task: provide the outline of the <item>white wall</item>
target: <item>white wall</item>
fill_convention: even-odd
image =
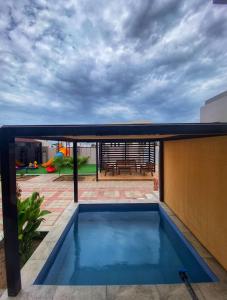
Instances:
[[[200,122],[227,122],[227,92],[225,92],[212,98],[206,101],[204,106],[201,107],[200,112]]]
[[[78,147],[78,154],[82,156],[87,156],[89,157],[88,164],[96,164],[96,147]]]
[[[48,161],[49,157],[49,147],[47,146],[43,146],[43,143],[42,146],[42,163],[44,163]]]

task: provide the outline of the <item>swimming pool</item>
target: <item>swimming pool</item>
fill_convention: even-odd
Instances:
[[[119,285],[181,283],[178,272],[185,269],[192,283],[217,281],[216,277],[201,258],[183,236],[160,205],[154,204],[80,204],[65,229],[34,283],[34,284],[57,285]]]

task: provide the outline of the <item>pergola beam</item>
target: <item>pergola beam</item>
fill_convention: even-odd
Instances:
[[[7,128],[12,135],[16,136],[31,137],[31,136],[35,137],[62,136],[87,136],[85,135],[94,136],[103,136],[120,135],[118,136],[127,135],[145,135],[149,134],[164,135],[172,134],[173,135],[192,135],[215,134],[227,134],[227,123],[222,123],[167,123],[157,124],[159,123],[151,124],[111,124],[89,125],[37,125],[29,126],[31,125],[19,126],[3,126],[2,129]]]

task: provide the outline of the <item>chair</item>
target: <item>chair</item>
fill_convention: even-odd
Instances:
[[[113,173],[112,174],[113,177],[115,173],[115,165],[110,163],[105,163],[104,165],[105,177],[107,173],[109,172]]]
[[[120,174],[121,171],[128,171],[130,174],[131,176],[132,172],[133,168],[136,172],[137,170],[137,165],[135,160],[117,160],[116,162],[116,166],[117,174]]]
[[[148,162],[144,165],[141,165],[140,170],[140,171],[145,177],[145,173],[147,172],[151,172],[151,176],[153,176],[154,167],[154,163]]]

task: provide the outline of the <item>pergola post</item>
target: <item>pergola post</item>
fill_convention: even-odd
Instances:
[[[148,145],[149,143],[149,148],[148,159],[149,164],[151,161],[151,144],[149,140]]]
[[[74,160],[73,169],[73,173],[74,189],[74,202],[78,202],[78,169],[77,152],[77,142],[73,142],[73,159],[74,157],[73,162]]]
[[[96,181],[98,181],[98,177],[99,167],[99,155],[98,146],[98,142],[96,142]]]
[[[102,147],[103,143],[101,141],[99,144],[99,170],[100,174],[102,170],[102,164],[103,166],[102,159]]]
[[[165,142],[161,141],[159,143],[159,197],[161,202],[164,202],[164,143]]]
[[[16,179],[15,156],[15,142],[13,137],[9,138],[5,132],[3,132],[1,142],[1,172],[2,194],[3,227],[4,231],[4,244],[5,250],[6,272],[7,280],[8,296],[16,296],[21,289],[20,261],[19,251],[18,230],[17,208],[16,189]]]

